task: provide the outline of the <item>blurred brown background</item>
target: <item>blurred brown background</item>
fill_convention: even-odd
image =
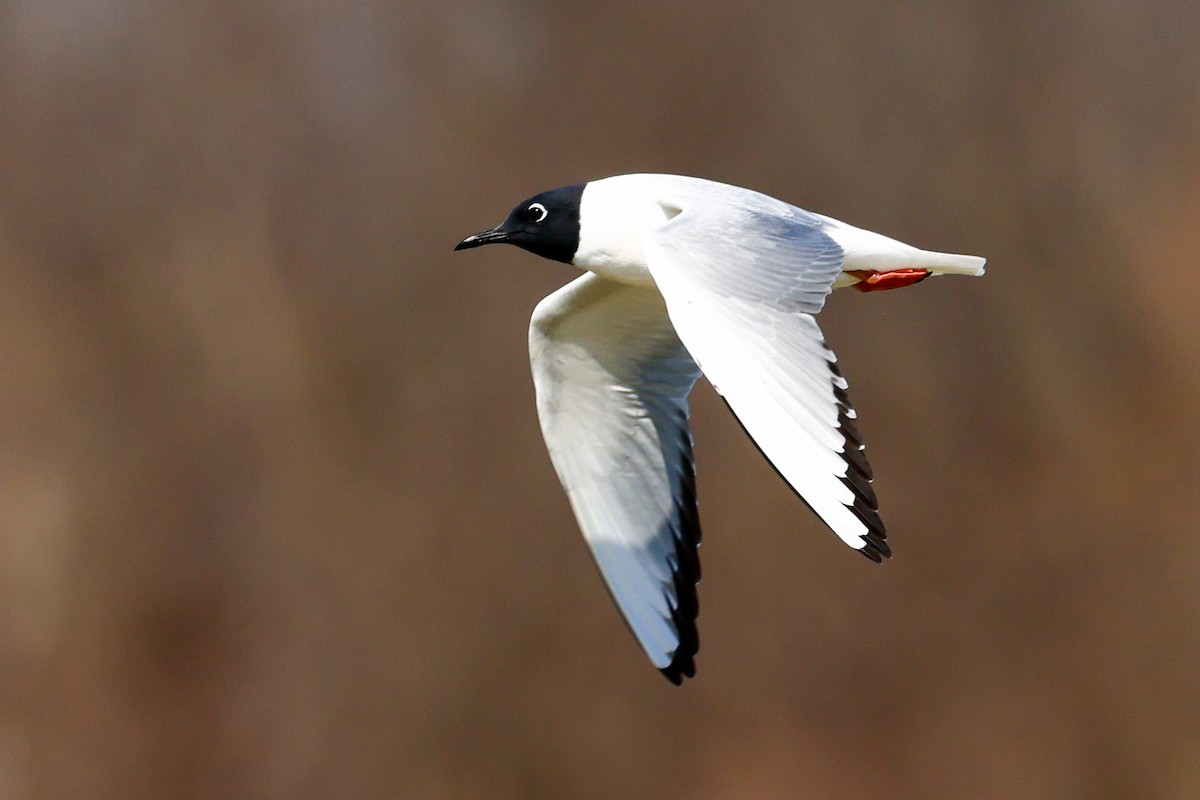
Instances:
[[[0,798],[1200,798],[1200,580],[1197,277],[1200,242],[1200,6],[1195,3],[618,3],[8,0],[0,15]],[[938,279],[898,293],[835,295],[821,318],[853,387],[896,557],[879,569],[839,544],[773,474],[703,382],[693,408],[705,535],[699,677],[677,690],[655,673],[623,626],[590,562],[538,434],[524,341],[533,304],[574,273],[506,247],[452,255],[460,237],[498,222],[514,202],[545,188],[627,171],[681,172],[742,184],[928,248],[989,256],[986,279]]]

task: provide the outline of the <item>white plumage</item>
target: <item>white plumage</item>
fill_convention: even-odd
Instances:
[[[542,194],[517,207],[503,226],[469,238],[460,247],[505,240],[570,263],[589,272],[538,303],[530,327],[530,348],[541,426],[551,457],[588,544],[615,601],[648,657],[674,682],[694,673],[699,539],[687,397],[701,372],[714,385],[760,450],[798,494],[845,543],[877,561],[890,554],[847,388],[814,317],[833,288],[883,278],[909,284],[928,274],[984,274],[983,258],[926,251],[798,208],[753,191],[699,179],[666,175],[625,175]]]

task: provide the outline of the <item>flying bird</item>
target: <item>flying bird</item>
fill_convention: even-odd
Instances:
[[[455,250],[503,242],[586,271],[542,300],[532,314],[529,341],[539,420],[552,461],[583,534],[618,609],[651,662],[675,685],[695,675],[700,537],[687,395],[703,373],[777,472],[843,542],[877,563],[891,555],[846,383],[815,319],[833,288],[850,286],[867,291],[903,287],[937,274],[983,275],[985,258],[925,251],[747,189],[697,178],[633,173],[545,191],[519,203],[499,226],[465,238]]]

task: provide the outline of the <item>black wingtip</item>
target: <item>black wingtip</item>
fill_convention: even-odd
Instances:
[[[854,504],[845,506],[853,512],[866,527],[868,531],[863,537],[865,543],[859,552],[878,564],[892,555],[886,541],[886,529],[878,514],[878,501],[872,486],[872,473],[865,456],[865,449],[859,440],[848,436],[845,451],[842,455],[849,468],[846,476],[841,479],[843,484],[850,488],[855,497]],[[726,399],[725,404],[751,441],[775,471],[809,509],[815,511],[805,498],[787,480],[754,440]],[[840,418],[843,431],[858,436],[853,420],[843,413]],[[836,390],[845,398],[845,390]]]
[[[662,675],[675,686],[681,686],[684,678],[694,678],[695,674],[695,666],[694,659],[691,655],[683,656],[682,651],[678,651],[675,658],[669,666],[659,670]]]
[[[863,524],[867,529],[867,533],[863,535],[864,544],[860,551],[864,556],[880,564],[885,559],[891,558],[892,554],[886,541],[887,535],[885,526],[878,514],[874,503],[870,503],[863,497],[857,496],[853,505],[846,506]]]
[[[676,506],[678,525],[675,532],[675,569],[673,578],[676,601],[671,616],[680,640],[670,664],[659,671],[673,684],[681,685],[685,677],[693,678],[696,670],[694,658],[699,649],[699,641],[697,623],[699,608],[697,587],[701,573],[698,550],[702,537],[696,498],[695,469],[691,440],[685,425],[681,451],[681,484],[677,495]]]
[[[865,540],[864,546],[858,551],[865,557],[878,564],[882,564],[885,559],[890,559],[892,555],[890,549],[885,541],[868,536]]]

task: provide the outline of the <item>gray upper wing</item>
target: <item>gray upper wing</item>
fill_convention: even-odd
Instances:
[[[677,191],[664,193],[661,204],[671,220],[654,236],[656,241],[669,241],[682,259],[687,261],[687,276],[709,292],[769,306],[779,310],[814,314],[820,311],[843,265],[843,249],[826,233],[824,220],[813,214],[757,192],[704,181],[697,184],[682,183]]]

